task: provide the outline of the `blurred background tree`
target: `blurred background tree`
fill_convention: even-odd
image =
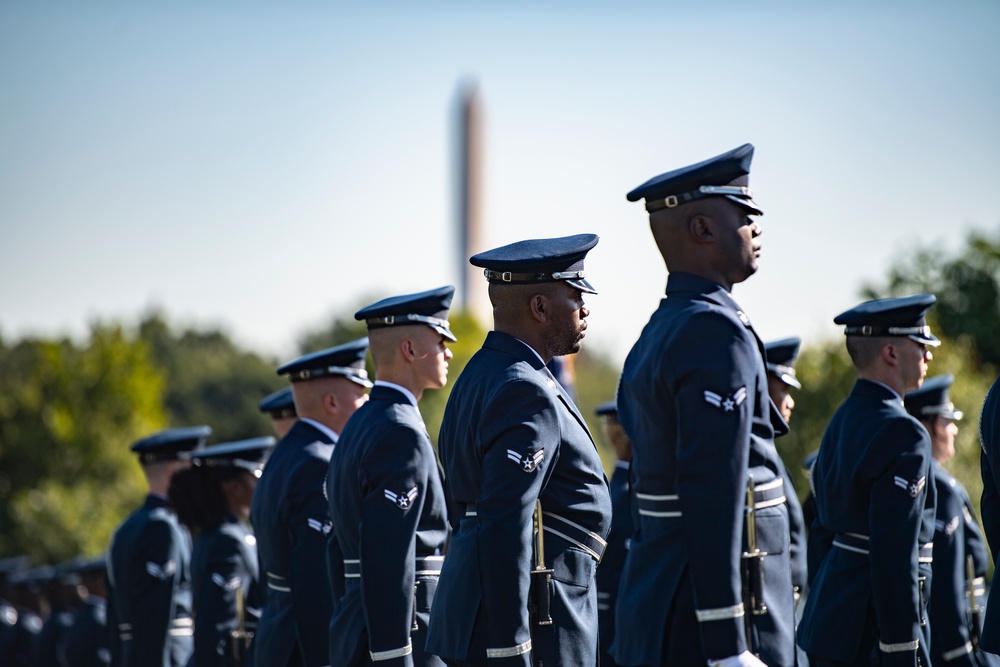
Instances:
[[[164,376],[164,407],[169,426],[211,425],[214,431],[209,442],[224,442],[272,434],[269,418],[258,411],[257,405],[263,397],[287,384],[287,380],[276,375],[277,361],[240,348],[228,335],[217,329],[172,328],[162,313],[150,313],[139,323],[139,338],[149,349],[152,362]]]
[[[128,449],[129,443],[165,425],[166,417],[163,405],[163,377],[153,364],[146,343],[127,336],[119,325],[94,324],[85,343],[29,338],[0,349],[0,488],[0,555],[28,554],[34,562],[57,562],[81,553],[94,554],[104,550],[113,527],[142,500],[146,487],[140,468]]]

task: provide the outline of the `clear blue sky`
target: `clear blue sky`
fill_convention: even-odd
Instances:
[[[534,3],[142,2],[0,2],[0,336],[81,334],[93,318],[135,320],[152,305],[179,322],[223,327],[242,343],[283,358],[293,354],[297,335],[367,298],[455,283],[453,163],[457,87],[466,78],[478,81],[486,113],[486,219],[490,247],[525,238],[596,232],[603,238],[588,260],[588,276],[597,287],[587,344],[621,361],[662,294],[666,274],[650,239],[643,207],[625,202],[625,192],[657,173],[710,157],[748,141],[757,145],[751,184],[765,214],[761,269],[733,291],[765,339],[801,334],[808,340],[838,335],[831,318],[857,301],[860,284],[881,278],[891,262],[924,243],[956,248],[969,229],[1000,226],[1000,3],[990,0],[807,3],[788,2],[620,3]]]

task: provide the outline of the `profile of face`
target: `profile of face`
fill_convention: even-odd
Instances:
[[[749,215],[749,210],[731,201],[720,198],[713,198],[712,206],[713,230],[716,242],[716,254],[717,268],[730,284],[736,284],[744,281],[756,272],[761,251],[761,242],[759,237],[763,234],[756,215]]]
[[[296,422],[298,417],[291,417],[271,418],[271,424],[274,431],[279,439],[284,437]]]
[[[935,460],[942,463],[954,457],[955,453],[955,438],[958,433],[958,428],[954,420],[938,414],[932,423],[924,422],[927,427],[931,437],[932,447],[932,455]]]
[[[927,372],[927,364],[933,357],[927,346],[908,338],[904,338],[895,346],[899,360],[899,372],[906,392],[918,389],[922,384]]]
[[[448,362],[453,358],[453,354],[447,346],[448,339],[430,327],[422,326],[411,327],[413,331],[410,341],[414,367],[425,388],[435,389],[444,387],[447,381],[449,366]]]
[[[228,480],[222,484],[230,512],[238,518],[245,521],[249,519],[251,502],[258,478],[247,470],[241,470],[239,475],[234,478]]]
[[[794,400],[790,394],[788,385],[769,372],[768,377],[768,387],[769,395],[785,422],[790,423],[792,412],[795,406]]]
[[[564,281],[556,281],[546,293],[546,316],[545,346],[549,356],[561,356],[578,353],[581,349],[587,326],[586,318],[591,314],[584,301],[583,292]]]
[[[612,446],[618,460],[627,462],[632,460],[632,449],[631,444],[623,428],[617,418],[610,415],[603,420],[603,428],[606,439]]]

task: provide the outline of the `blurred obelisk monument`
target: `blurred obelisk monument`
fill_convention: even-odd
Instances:
[[[460,84],[459,96],[458,169],[458,268],[459,284],[457,290],[461,308],[472,315],[486,328],[492,327],[492,309],[481,268],[474,267],[467,261],[472,255],[487,249],[483,225],[483,113],[477,85],[470,81]]]

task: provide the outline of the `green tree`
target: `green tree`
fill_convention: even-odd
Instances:
[[[95,554],[105,549],[114,526],[140,502],[145,490],[144,478],[128,446],[138,438],[163,426],[164,416],[161,399],[163,380],[150,361],[147,345],[127,336],[119,325],[94,324],[85,345],[66,340],[25,339],[0,350],[0,509],[0,554],[26,553],[36,562],[54,562],[80,554]]]
[[[146,316],[139,325],[139,338],[149,347],[153,362],[162,371],[164,378],[164,405],[169,426],[210,425],[213,429],[212,442],[223,442],[271,434],[269,418],[259,412],[257,405],[263,397],[285,385],[287,381],[276,375],[277,362],[240,348],[225,333],[218,330],[173,329],[162,314],[155,313]]]
[[[884,285],[867,285],[864,290],[867,299],[921,293],[934,293],[938,300],[933,312],[938,331],[951,338],[970,336],[979,361],[1000,368],[1000,229],[990,232],[973,231],[969,234],[964,247],[957,256],[951,257],[938,246],[927,246],[916,250],[911,257],[896,262],[890,269]]]

